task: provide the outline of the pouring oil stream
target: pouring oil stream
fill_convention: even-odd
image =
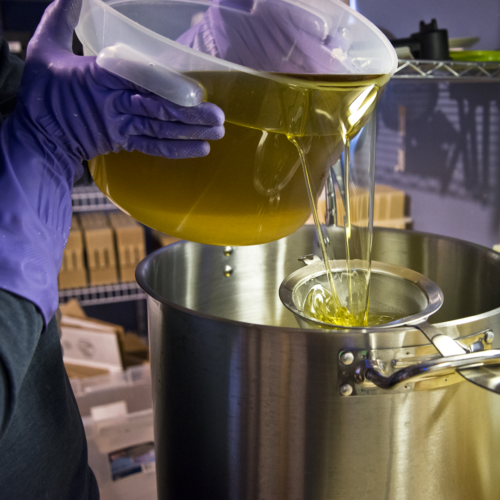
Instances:
[[[304,146],[300,137],[288,135],[288,139],[297,147],[302,166],[316,230],[328,280],[331,289],[331,293],[335,314],[338,324],[346,326],[366,326],[368,319],[368,301],[362,318],[357,318],[353,311],[353,302],[352,271],[350,249],[350,242],[352,235],[351,217],[350,186],[351,153],[350,148],[351,138],[356,136],[368,120],[375,107],[379,92],[379,85],[373,84],[367,87],[350,102],[345,105],[349,108],[340,114],[347,117],[346,121],[340,121],[341,132],[344,143],[344,176],[345,198],[345,216],[344,220],[347,270],[349,304],[348,308],[342,306],[336,289],[323,236],[315,199],[311,183]]]

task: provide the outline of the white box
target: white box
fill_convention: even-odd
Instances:
[[[156,500],[156,485],[153,418],[150,369],[149,364],[130,368],[123,372],[84,379],[70,379],[83,421],[87,438],[89,463],[97,479],[102,500]]]
[[[120,372],[123,368],[120,347],[117,332],[97,331],[93,328],[89,329],[77,327],[65,326],[61,326],[61,343],[63,351],[63,361],[68,364],[83,365],[95,368],[107,369],[111,372]]]

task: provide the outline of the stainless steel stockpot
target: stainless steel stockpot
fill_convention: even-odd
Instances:
[[[261,246],[232,248],[213,247],[184,242],[167,247],[147,257],[136,270],[139,284],[147,292],[155,420],[158,492],[160,500],[346,500],[353,499],[430,500],[490,500],[500,498],[500,396],[465,381],[452,369],[410,378],[387,390],[363,377],[358,367],[367,362],[388,377],[396,370],[436,359],[440,355],[419,330],[409,327],[353,333],[347,330],[300,329],[277,295],[283,279],[303,265],[296,258],[316,252],[313,227],[305,227],[287,238]],[[430,319],[440,330],[471,351],[500,347],[500,254],[466,242],[430,234],[380,229],[374,231],[373,259],[412,269],[434,280],[444,293],[444,305]],[[342,258],[342,247],[336,255]]]

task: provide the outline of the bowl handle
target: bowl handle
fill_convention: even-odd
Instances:
[[[206,95],[205,90],[199,82],[183,74],[161,65],[150,57],[122,43],[118,43],[112,46],[104,48],[97,56],[97,64],[108,71],[152,92],[178,105],[189,107],[197,105],[204,101]]]

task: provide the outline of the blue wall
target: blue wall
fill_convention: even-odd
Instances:
[[[420,19],[428,23],[432,18],[436,18],[439,27],[448,29],[449,37],[455,38],[464,37],[480,37],[480,41],[473,49],[494,50],[500,49],[500,0],[351,0],[351,6],[357,10],[379,27],[392,33],[397,38],[404,38],[419,30]]]
[[[410,197],[414,229],[456,237],[491,247],[500,240],[500,83],[468,84],[464,83],[406,82],[391,80],[380,102],[378,120],[376,181],[404,189]],[[385,32],[402,39],[419,30],[420,19],[428,23],[435,17],[439,27],[448,29],[449,37],[479,37],[480,41],[471,49],[500,50],[500,0],[351,0],[351,5]]]

